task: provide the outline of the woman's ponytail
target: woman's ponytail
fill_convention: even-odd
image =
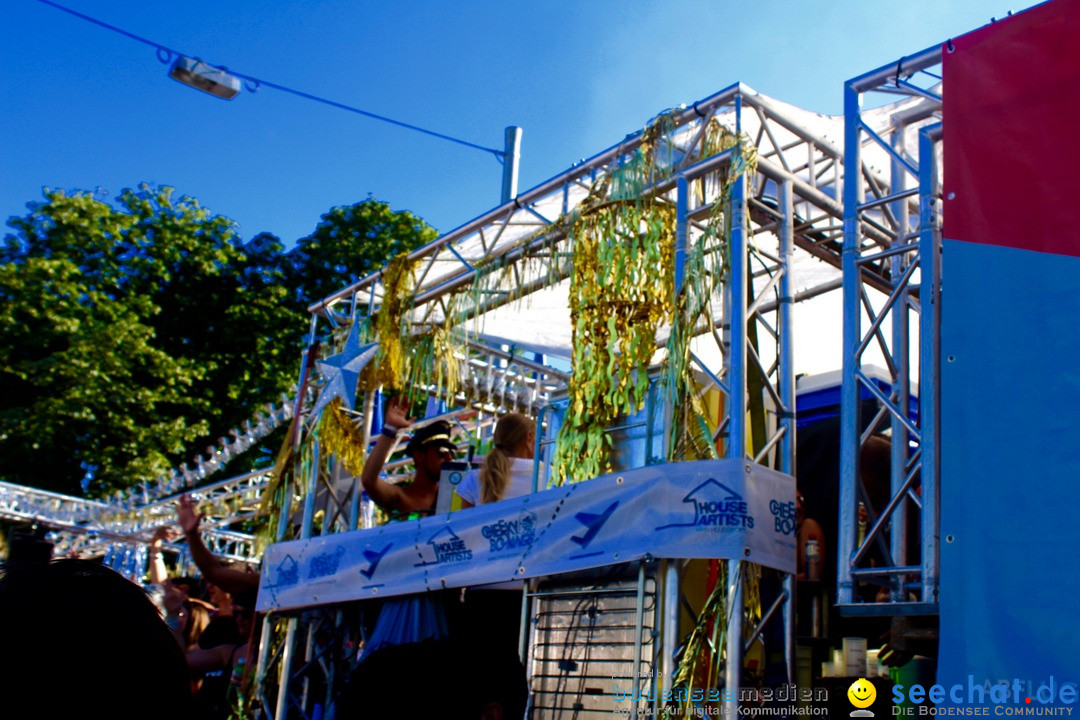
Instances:
[[[535,429],[535,423],[531,418],[517,413],[508,413],[498,420],[494,433],[494,446],[487,456],[478,476],[481,503],[496,502],[502,498],[509,483],[511,466],[510,460],[521,446],[528,441],[530,435]]]

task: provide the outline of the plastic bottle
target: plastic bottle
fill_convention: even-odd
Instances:
[[[242,684],[246,663],[246,657],[242,655],[237,657],[234,665],[231,670],[230,681],[230,686],[239,688]]]
[[[374,504],[370,497],[366,491],[362,491],[360,505],[360,529],[367,529],[375,526],[374,515]]]
[[[821,559],[820,546],[818,541],[816,535],[810,535],[807,540],[805,547],[805,556],[806,580],[816,582],[821,581]]]

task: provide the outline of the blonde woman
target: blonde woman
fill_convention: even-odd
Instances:
[[[532,493],[533,461],[535,452],[536,430],[535,422],[527,416],[517,413],[509,413],[501,416],[496,425],[493,439],[494,443],[479,472],[470,472],[457,488],[457,493],[462,498],[462,509]]]
[[[494,430],[493,445],[480,470],[468,473],[457,489],[463,509],[532,493],[533,462],[536,439],[536,424],[530,417],[516,413],[507,413],[499,419]],[[521,611],[521,581],[491,585],[481,588],[470,588],[464,593],[460,622],[463,629],[462,637],[488,637],[491,652],[502,652],[509,657],[515,654],[519,635]]]

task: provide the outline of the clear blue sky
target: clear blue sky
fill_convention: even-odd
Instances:
[[[820,112],[839,113],[843,81],[1032,4],[1010,5],[1008,0],[682,0],[476,1],[445,2],[222,0],[59,0],[61,4],[218,65],[500,149],[505,125],[524,127],[520,189],[526,189],[616,142],[668,107],[692,102],[738,81],[787,102]],[[372,196],[421,215],[443,233],[498,204],[502,168],[492,156],[267,89],[225,102],[172,81],[152,49],[33,0],[7,0],[2,11],[3,110],[0,114],[0,212],[5,218],[26,213],[25,203],[41,199],[41,188],[100,189],[110,198],[141,182],[169,185],[238,222],[244,239],[269,230],[290,244],[310,232],[327,209]]]

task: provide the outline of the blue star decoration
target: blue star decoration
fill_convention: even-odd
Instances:
[[[326,379],[326,383],[320,393],[312,411],[312,417],[318,417],[328,404],[336,397],[340,397],[345,407],[352,409],[356,394],[359,374],[374,357],[377,349],[377,343],[359,344],[359,323],[354,323],[341,352],[331,356],[317,363],[319,371]]]

